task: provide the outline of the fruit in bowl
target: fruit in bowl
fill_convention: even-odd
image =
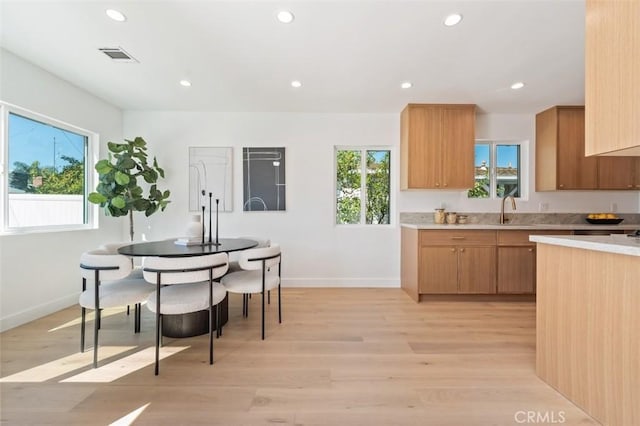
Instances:
[[[617,224],[622,223],[623,219],[618,217],[615,213],[591,213],[586,216],[586,221],[592,224]]]
[[[618,216],[612,213],[592,213],[587,215],[587,218],[592,219],[618,219]]]

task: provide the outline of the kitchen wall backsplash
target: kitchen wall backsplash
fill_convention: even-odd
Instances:
[[[584,224],[587,213],[521,213],[509,211],[507,214],[510,220],[510,224],[526,225],[541,224]],[[400,212],[400,223],[415,224],[425,224],[434,223],[434,216],[433,212]],[[498,224],[500,213],[474,213],[464,212],[467,217],[467,224]],[[624,224],[640,224],[640,214],[632,213],[616,213],[617,217],[624,219]]]

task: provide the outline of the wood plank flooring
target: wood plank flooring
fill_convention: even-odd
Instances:
[[[133,335],[133,318],[120,311],[106,311],[100,336],[100,368],[92,370],[91,331],[87,335],[90,351],[79,353],[79,307],[71,308],[0,334],[0,423],[9,425],[38,424],[106,424],[167,425],[186,424],[243,425],[516,425],[533,411],[539,425],[563,419],[565,425],[593,425],[598,423],[535,376],[535,303],[526,302],[457,302],[443,301],[415,303],[401,289],[283,289],[283,323],[278,325],[276,299],[268,306],[265,342],[260,340],[260,297],[252,297],[249,319],[241,318],[240,296],[230,295],[230,317],[222,337],[214,342],[214,366],[208,364],[207,335],[184,339],[165,339],[159,377],[153,375],[154,316],[144,307],[141,335]]]

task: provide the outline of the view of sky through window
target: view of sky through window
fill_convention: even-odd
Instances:
[[[17,162],[29,165],[36,161],[40,162],[40,167],[54,167],[58,171],[67,163],[62,157],[69,157],[84,162],[86,136],[85,136],[27,118],[10,112],[9,117],[9,144],[8,167],[10,172],[14,169]]]

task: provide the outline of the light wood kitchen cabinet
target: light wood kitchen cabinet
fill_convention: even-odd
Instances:
[[[535,294],[536,272],[536,244],[528,240],[531,235],[570,235],[573,231],[563,230],[535,231],[520,230],[499,230],[497,233],[497,250],[498,254],[497,267],[497,292],[500,294]]]
[[[464,189],[473,187],[474,181],[473,169],[475,137],[475,105],[421,104],[408,104],[401,114],[401,189]]]
[[[586,130],[585,150],[587,155],[606,154],[621,156],[640,156],[640,80],[638,76],[640,65],[640,1],[586,0],[585,52],[585,86]]]
[[[419,238],[419,262],[418,271],[419,293],[424,294],[490,294],[496,292],[496,264],[495,231],[470,230],[466,231],[432,230],[434,231],[420,231]]]
[[[497,292],[503,294],[535,294],[535,245],[531,246],[509,247],[498,247],[498,262],[497,285]]]
[[[573,190],[596,189],[598,185],[597,178],[597,158],[585,157],[584,152],[584,106],[555,106],[536,115],[536,191]]]
[[[584,146],[584,106],[555,106],[536,115],[536,191],[571,190],[629,190],[640,189],[638,176],[640,172],[638,159],[634,157],[585,157]]]
[[[598,189],[613,189],[611,190],[625,189],[629,190],[636,189],[640,189],[640,160],[636,157],[616,157],[602,156],[598,158]]]

